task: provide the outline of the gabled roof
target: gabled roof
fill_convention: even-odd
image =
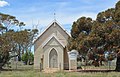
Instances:
[[[57,23],[62,30],[69,36],[71,36],[70,33],[67,32],[59,23],[59,21],[58,23],[55,19],[54,21],[52,21],[44,31],[40,34],[38,36],[33,42],[35,43],[47,30],[53,25],[51,24]]]
[[[66,46],[53,34],[43,42],[42,47],[43,47],[53,38],[54,38],[64,47]]]

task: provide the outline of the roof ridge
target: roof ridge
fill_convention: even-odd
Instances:
[[[57,20],[53,20],[44,30],[43,32],[39,34],[37,38],[32,41],[35,43],[47,30],[48,29],[52,26],[53,23],[54,25],[55,21],[58,25],[59,27],[60,25],[60,29],[61,28],[65,31],[68,36],[71,36],[70,33],[67,32],[61,25]]]

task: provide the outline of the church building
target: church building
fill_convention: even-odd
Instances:
[[[67,41],[70,36],[69,33],[66,32],[66,30],[64,30],[60,24],[55,20],[47,27],[49,28],[46,28],[44,32],[40,35],[38,37],[34,42],[34,69],[40,69],[42,67],[43,70],[52,69],[56,69],[60,70],[69,69],[69,64],[67,50],[66,45],[67,47]]]

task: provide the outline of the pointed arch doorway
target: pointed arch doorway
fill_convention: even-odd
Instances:
[[[49,56],[49,68],[58,68],[58,56],[57,52],[54,48],[50,51]]]

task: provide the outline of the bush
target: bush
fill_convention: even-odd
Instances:
[[[34,56],[32,52],[26,52],[26,53],[22,55],[22,61],[26,64],[24,65],[30,64],[28,65],[32,65],[34,60]]]

